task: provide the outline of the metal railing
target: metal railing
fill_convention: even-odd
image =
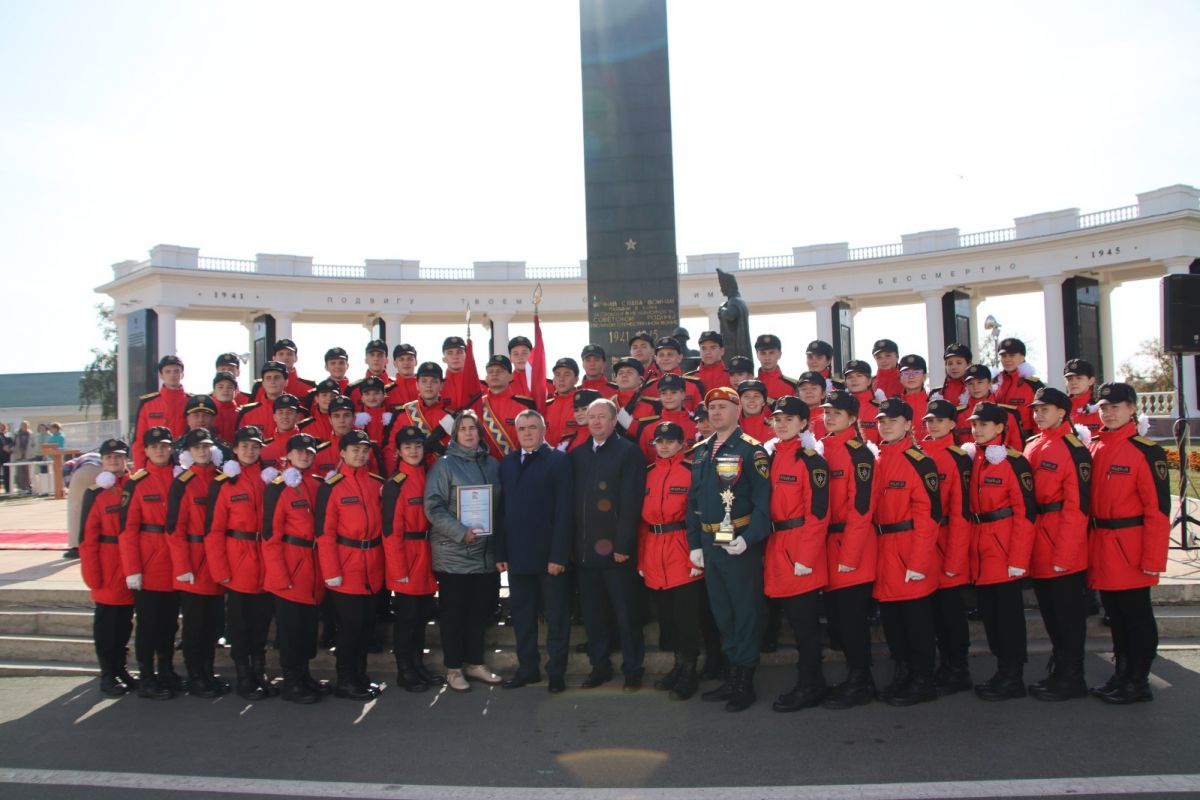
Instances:
[[[1079,218],[1079,228],[1087,228],[1116,223],[1139,218],[1139,205],[1132,205],[1123,207],[1082,214]]]
[[[66,423],[61,426],[65,442],[65,449],[70,449],[86,451],[97,447],[101,442],[111,438],[120,438],[122,434],[120,420],[101,420],[85,422]]]
[[[968,247],[1006,242],[1016,240],[1016,227],[1006,228],[960,235],[959,240],[959,247]]]
[[[202,270],[251,273],[257,272],[257,262],[252,259],[242,259],[200,256],[198,260],[198,268]]]
[[[678,262],[677,270],[678,274],[684,275],[688,273],[688,265],[686,259],[683,259]]]
[[[582,266],[577,266],[555,267],[536,267],[526,266],[525,271],[525,279],[547,280],[560,279],[565,280],[582,278],[583,274]]]
[[[474,267],[429,267],[421,266],[419,269],[419,278],[423,280],[474,280]]]
[[[760,269],[783,268],[790,268],[795,266],[794,258],[792,254],[778,256],[771,256],[749,257],[739,259],[738,267],[739,271]]]
[[[312,264],[312,276],[317,277],[349,278],[356,279],[366,278],[366,267],[362,265],[346,265]]]
[[[893,243],[889,244],[861,247],[848,249],[847,261],[864,260],[891,257],[903,255],[903,247],[902,243]]]
[[[1139,392],[1137,396],[1138,414],[1150,417],[1175,417],[1175,397],[1174,392]]]

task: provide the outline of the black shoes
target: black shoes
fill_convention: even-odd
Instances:
[[[514,689],[521,688],[527,685],[541,682],[541,676],[538,672],[531,675],[524,675],[519,672],[506,680],[500,685],[505,689]]]
[[[339,698],[365,702],[373,699],[378,695],[373,693],[366,687],[360,685],[355,681],[347,681],[343,682],[339,681],[334,691],[334,695]]]
[[[706,691],[701,694],[702,701],[711,702],[725,702],[729,700],[733,692],[732,678],[733,668],[726,665],[723,669],[720,676],[721,684],[713,689]]]
[[[445,676],[431,672],[424,664],[422,654],[418,654],[413,657],[412,662],[413,669],[427,686],[432,687],[443,686],[446,682]]]
[[[699,688],[700,678],[695,665],[695,659],[683,665],[682,672],[670,690],[669,699],[679,701],[686,701],[696,694]]]
[[[633,693],[639,691],[642,687],[643,683],[642,676],[642,672],[625,676],[623,684],[622,691],[626,693]]]
[[[79,551],[78,547],[70,547],[62,553],[62,558],[68,560],[79,559]]]
[[[1153,700],[1153,695],[1146,677],[1131,677],[1120,684],[1117,688],[1110,692],[1099,697],[1102,701],[1109,704],[1122,705],[1144,702],[1149,702]]]
[[[300,704],[314,704],[320,700],[320,695],[310,687],[304,679],[304,673],[299,670],[283,670],[283,687],[281,696],[284,701]]]
[[[119,681],[114,673],[105,671],[101,673],[100,678],[99,689],[104,696],[113,697],[120,697],[125,695],[128,691],[125,685]]]
[[[939,695],[938,690],[931,678],[919,676],[912,676],[905,684],[889,693],[884,700],[891,705],[898,707],[906,707],[938,699]]]
[[[565,679],[563,675],[550,675],[548,679],[548,691],[552,694],[556,694],[564,692],[566,688]]]
[[[1027,697],[1027,690],[1023,680],[1022,670],[1018,668],[1009,668],[1001,667],[993,677],[985,683],[976,685],[974,689],[976,695],[981,699],[992,702],[996,702]]]
[[[682,657],[677,653],[675,656],[673,667],[664,675],[653,683],[653,688],[657,690],[671,690],[676,685],[684,670],[684,662]]]
[[[805,681],[798,681],[796,685],[790,692],[781,695],[772,703],[772,709],[777,712],[786,713],[794,712],[814,707],[820,704],[828,694],[828,689],[824,686],[807,685]]]
[[[172,691],[168,688],[161,686],[155,676],[152,664],[139,664],[140,675],[137,693],[140,698],[155,700],[167,700],[173,697]]]
[[[613,679],[613,673],[611,668],[603,668],[595,667],[581,685],[581,688],[589,689],[598,687]]]
[[[397,657],[398,667],[396,677],[396,685],[404,689],[409,692],[417,693],[426,691],[429,686],[416,671],[411,662],[411,659],[406,659],[401,657]]]
[[[965,655],[948,660],[943,660],[934,674],[934,685],[939,695],[949,695],[973,689],[973,684]]]
[[[732,672],[731,693],[729,698],[724,707],[725,712],[739,712],[748,709],[756,700],[756,695],[753,686],[753,680],[756,669],[755,667],[734,667]]]
[[[269,693],[262,689],[252,674],[250,666],[248,661],[235,664],[236,674],[236,680],[235,691],[238,696],[247,700],[262,700],[269,698]]]
[[[869,669],[851,669],[848,675],[847,680],[833,688],[822,702],[822,707],[834,710],[842,710],[870,703],[875,697],[876,691],[873,677]]]

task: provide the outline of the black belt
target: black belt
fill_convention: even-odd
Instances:
[[[793,529],[801,527],[805,524],[806,520],[804,516],[797,517],[777,522],[772,522],[772,531],[775,532]]]
[[[1013,510],[1010,506],[992,511],[979,514],[969,514],[969,519],[976,524],[998,521],[1013,516]]]
[[[1065,507],[1063,501],[1056,502],[1045,504],[1037,504],[1036,508],[1037,512],[1042,514],[1060,511]]]
[[[913,530],[915,523],[911,520],[900,521],[900,522],[878,525],[875,526],[879,534],[889,534]]]
[[[833,523],[829,524],[827,530],[827,534],[831,534],[840,533],[844,532],[846,525],[845,521],[838,523]]]
[[[186,541],[190,543],[203,543],[205,539],[204,535],[196,534],[187,534]]]
[[[144,524],[139,527],[139,532],[154,533],[165,533],[165,527],[162,525],[150,525]]]
[[[372,539],[357,539],[338,534],[336,540],[338,544],[356,549],[365,550],[371,549],[382,545],[382,537],[376,537]]]
[[[424,531],[405,531],[402,537],[406,540],[426,540],[428,537],[428,532]]]
[[[231,538],[248,541],[261,541],[261,534],[258,532],[254,532],[234,530],[227,530],[225,535]]]
[[[1091,523],[1092,527],[1100,529],[1122,529],[1140,526],[1144,524],[1144,516],[1135,516],[1137,517],[1115,518],[1092,518]]]
[[[98,541],[103,544],[119,544],[119,537],[116,535],[108,535],[102,534],[98,536]]]
[[[313,539],[309,539],[289,534],[283,534],[280,539],[286,543],[297,546],[313,549],[316,547],[316,541]]]
[[[939,521],[939,526],[949,525],[950,520],[950,516],[943,516]]]
[[[656,535],[660,535],[673,532],[686,530],[686,523],[679,520],[679,522],[660,524],[649,524],[649,530]]]

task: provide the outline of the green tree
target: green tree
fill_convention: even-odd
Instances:
[[[95,306],[98,316],[98,326],[101,331],[103,347],[92,348],[92,362],[85,367],[84,373],[80,380],[80,410],[89,411],[93,405],[99,405],[101,419],[114,419],[117,413],[117,331],[112,308],[105,304],[99,303]]]
[[[1159,340],[1155,338],[1141,341],[1139,348],[1131,358],[1123,362],[1117,370],[1129,384],[1138,392],[1158,392],[1173,391],[1175,387],[1175,376],[1172,356],[1164,353]]]

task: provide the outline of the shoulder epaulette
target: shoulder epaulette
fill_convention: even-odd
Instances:
[[[781,374],[779,377],[784,382],[797,388],[799,384],[798,379],[792,378]]]
[[[643,422],[643,423],[659,419],[662,415],[652,415],[639,418],[638,421]]]
[[[397,384],[394,382],[385,385],[384,389],[385,393],[389,392],[395,388]]]
[[[327,448],[331,445],[331,441],[325,441],[315,447],[316,451],[319,452]]]
[[[303,378],[297,376],[297,378],[301,383],[314,388],[314,390],[316,386],[316,382],[312,380]]]
[[[273,442],[275,437],[269,437],[264,439],[262,443],[264,446]]]
[[[310,397],[315,395],[316,394],[316,390],[315,386],[307,392],[306,396]]]
[[[1030,377],[1025,379],[1026,383],[1040,387],[1044,386],[1044,383],[1040,379],[1035,376]]]
[[[244,405],[239,408],[239,413],[243,413],[249,410],[251,410],[262,406],[262,403],[256,401]]]
[[[402,484],[408,477],[407,473],[403,472],[397,472],[390,480],[398,485]]]
[[[334,472],[325,479],[324,483],[331,486],[340,481],[345,477],[343,473],[339,472]]]
[[[1024,454],[1021,451],[1014,448],[1008,447],[1006,450],[1006,454],[1008,458],[1018,458],[1023,457]]]
[[[817,455],[816,451],[808,448],[802,448],[802,452],[807,456],[810,457]]]
[[[655,462],[651,463],[646,466],[646,473],[648,473],[652,470],[655,469],[658,463],[656,460]]]
[[[699,369],[691,371],[684,373],[684,377],[694,377],[698,379]]]
[[[1072,447],[1085,447],[1075,434],[1067,434],[1062,438]]]
[[[531,408],[536,408],[536,401],[531,397],[520,395],[513,395],[513,398],[518,402]]]
[[[845,442],[847,446],[853,449],[857,449],[863,447],[864,443],[860,440],[856,439],[849,439]]]
[[[144,394],[139,397],[139,400],[146,401],[154,398],[160,395],[160,391],[156,391]]]
[[[610,381],[606,382],[608,387],[617,390],[619,390],[619,386],[614,382],[613,381]]]
[[[916,448],[908,448],[904,453],[917,462],[926,458],[925,454]]]
[[[278,485],[284,483],[284,476],[281,474],[274,478],[271,482],[274,485]]]
[[[375,473],[368,473],[370,477],[379,481],[383,483],[386,479],[382,476]]]
[[[699,377],[694,373],[688,372],[690,373],[685,373],[682,377],[686,380],[694,382],[699,383],[700,381]]]
[[[956,406],[956,411],[960,412],[965,411],[969,408],[967,404],[963,404],[961,405]]]
[[[694,464],[693,460],[685,457],[681,461],[682,464],[689,467],[693,466]]]
[[[761,446],[761,442],[753,437],[750,436],[744,432],[742,432],[741,435],[742,440],[752,445],[757,446]]]
[[[310,416],[303,419],[298,422],[297,425],[298,428],[303,428],[307,424],[312,424],[315,418]]]
[[[179,482],[184,483],[189,481],[195,477],[195,473],[189,468],[179,474],[176,478]]]
[[[230,478],[230,476],[223,472],[221,472],[214,478],[214,482],[217,483],[227,482]]]
[[[346,393],[358,388],[365,378],[361,378],[347,384]]]
[[[966,455],[966,453],[960,446],[956,445],[950,445],[947,449],[957,454],[962,455]]]
[[[143,468],[144,469],[140,469],[131,475],[129,479],[131,481],[138,481],[144,478],[149,474],[147,470]]]
[[[1015,405],[1011,404],[998,403],[999,406],[1010,411],[1017,411],[1017,407]]]
[[[94,483],[89,486],[87,491],[92,492],[103,491],[101,490],[105,489],[98,484]]]
[[[1157,446],[1157,443],[1150,439],[1146,437],[1140,435],[1138,436],[1132,437],[1133,440],[1140,443],[1144,445],[1153,446]]]

